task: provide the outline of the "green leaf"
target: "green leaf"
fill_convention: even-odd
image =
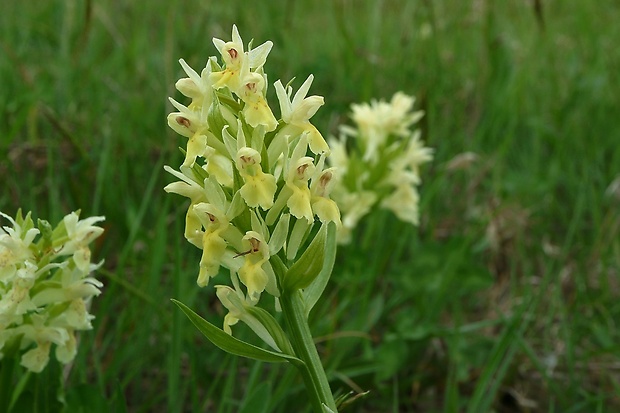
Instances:
[[[235,159],[236,158],[237,150],[237,145],[236,138],[231,135],[227,127],[223,127],[222,130],[222,138],[227,150],[229,155],[230,155],[231,159]]]
[[[245,202],[241,196],[241,194],[238,190],[233,196],[232,200],[228,209],[226,212],[226,216],[231,220],[235,218],[241,214],[245,209]]]
[[[323,259],[323,264],[319,274],[303,292],[303,296],[306,304],[306,316],[308,316],[310,312],[322,294],[326,287],[330,278],[335,260],[337,247],[336,240],[336,225],[332,222],[326,225],[327,231],[325,243],[325,251]]]
[[[325,259],[329,257],[326,250],[327,244],[329,223],[324,223],[306,250],[302,255],[289,269],[284,276],[283,285],[284,291],[290,292],[308,287],[322,272],[324,267],[327,265],[331,271],[331,264]],[[330,245],[331,249],[335,251],[335,245]]]
[[[24,391],[32,373],[27,370],[20,378],[18,383],[13,389],[13,394],[11,397],[11,404],[8,411],[12,411],[15,404]]]
[[[28,212],[25,217],[23,217],[21,207],[17,212],[15,219],[15,221],[18,225],[22,227],[22,230],[24,233],[29,230],[33,228],[34,228],[34,223],[31,216],[33,214],[30,212]]]
[[[258,320],[269,333],[279,348],[285,353],[291,355],[295,354],[288,338],[280,325],[272,315],[267,311],[259,307],[248,307],[246,309],[248,313]]]
[[[279,288],[281,288],[282,283],[285,275],[288,269],[284,264],[281,258],[277,255],[272,255],[269,260],[276,275]]]
[[[287,243],[286,256],[287,260],[292,261],[296,259],[299,249],[305,241],[314,222],[310,222],[304,218],[300,219],[296,219],[292,230]]]
[[[217,100],[218,100],[220,104],[223,104],[229,107],[232,112],[239,112],[241,111],[243,107],[241,103],[236,101],[228,91],[228,94],[221,92],[217,91],[215,95],[217,96]]]
[[[205,337],[215,345],[221,349],[231,354],[266,362],[281,362],[288,361],[297,365],[304,363],[296,357],[282,353],[266,350],[240,340],[232,336],[205,320],[184,304],[176,300],[170,300],[178,306]]]
[[[42,372],[34,374],[27,372],[21,376],[18,384],[21,388],[17,394],[13,394],[11,401],[11,407],[7,410],[2,410],[3,413],[8,412],[16,413],[25,412],[61,412],[66,404],[65,398],[64,383],[62,373],[63,366],[56,359],[52,358]],[[8,389],[8,393],[16,390],[3,387],[0,392],[5,393]],[[21,368],[17,371],[22,374]]]
[[[221,112],[220,107],[220,103],[218,99],[214,99],[214,100],[208,111],[207,118],[208,123],[211,131],[215,134],[215,136],[221,140],[223,139],[222,134],[222,129],[226,126],[226,122]],[[218,95],[218,98],[222,97]]]
[[[275,228],[272,233],[270,239],[268,243],[269,244],[270,256],[277,254],[282,248],[285,244],[288,233],[290,217],[290,214],[283,214],[278,221]]]

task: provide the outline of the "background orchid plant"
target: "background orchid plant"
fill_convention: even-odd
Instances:
[[[343,228],[338,234],[338,241],[345,244],[351,241],[351,234],[358,222],[376,206],[392,211],[400,220],[415,225],[419,224],[419,213],[418,209],[419,197],[417,188],[421,183],[420,166],[432,159],[433,149],[424,146],[420,138],[421,131],[411,129],[423,115],[422,111],[412,112],[415,98],[398,91],[389,102],[375,100],[370,103],[353,104],[351,117],[356,126],[341,125],[340,139],[332,138],[329,142],[333,152],[328,162],[339,170],[339,178],[333,183],[333,196],[342,211]]]
[[[100,294],[103,284],[90,274],[104,263],[91,264],[91,253],[89,245],[103,233],[103,229],[95,224],[105,217],[92,217],[80,220],[79,212],[73,212],[64,217],[55,228],[46,221],[40,219],[36,228],[30,213],[24,217],[19,210],[15,218],[0,212],[1,216],[10,222],[11,226],[3,226],[0,232],[0,411],[8,412],[16,406],[23,411],[35,408],[37,399],[32,393],[36,386],[25,388],[29,375],[22,375],[16,361],[29,372],[41,373],[50,362],[50,353],[53,348],[57,361],[66,365],[72,362],[78,350],[77,332],[91,329],[93,316],[88,311],[92,298]],[[51,388],[60,385],[57,391],[62,395],[62,379],[46,377],[41,379],[41,385]],[[21,377],[18,382],[14,376]]]

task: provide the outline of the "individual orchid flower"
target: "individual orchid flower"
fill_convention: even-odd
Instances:
[[[338,206],[329,196],[335,182],[333,178],[336,168],[328,168],[313,178],[310,187],[312,195],[311,201],[312,209],[321,222],[335,222],[338,228],[342,225]]]
[[[179,172],[166,165],[163,169],[181,180],[179,181],[168,184],[164,189],[166,192],[178,194],[188,198],[192,201],[192,204],[203,201],[208,203],[208,198],[204,188],[204,182],[200,182],[200,179],[190,172]]]
[[[314,159],[305,155],[308,147],[307,138],[308,133],[303,133],[300,137],[292,153],[283,166],[283,174],[285,185],[279,193],[274,203],[274,205],[269,211],[266,217],[266,222],[270,225],[274,223],[277,217],[285,206],[288,206],[290,213],[298,219],[304,218],[309,223],[313,222],[313,218],[314,214],[312,210],[311,200],[312,196],[308,183],[311,177],[315,174],[316,168],[314,164]]]
[[[32,372],[39,373],[46,367],[49,362],[49,354],[52,342],[46,341],[40,341],[42,342],[37,342],[37,346],[23,354],[21,361],[21,365]]]
[[[313,162],[313,158],[309,157],[302,157],[292,164],[288,173],[286,184],[287,188],[291,189],[292,193],[288,199],[287,204],[291,214],[297,218],[304,218],[308,221],[312,221],[314,216],[311,206],[311,193],[308,185],[308,181],[315,169]]]
[[[40,372],[45,368],[49,361],[49,354],[52,343],[58,346],[63,346],[69,339],[70,334],[65,328],[59,327],[53,327],[48,325],[49,314],[34,314],[30,316],[31,323],[18,326],[14,328],[14,335],[22,337],[22,342],[27,345],[34,343],[37,346],[23,354],[21,360],[21,364],[29,370],[36,373]]]
[[[181,168],[191,168],[193,165],[197,157],[204,157],[208,149],[207,142],[207,136],[203,134],[197,132],[190,137],[187,144],[187,149],[185,158]]]
[[[60,253],[63,255],[72,253],[77,249],[91,242],[103,233],[103,228],[93,225],[94,224],[103,221],[106,217],[100,216],[91,217],[80,220],[79,216],[75,211],[62,218],[66,229],[68,240],[64,245]]]
[[[93,277],[84,277],[84,271],[78,268],[71,268],[66,265],[59,268],[60,279],[53,279],[48,282],[48,288],[42,290],[33,295],[32,299],[32,303],[39,307],[43,307],[54,303],[63,302],[69,302],[78,299],[87,299],[94,296],[98,296],[101,292],[100,288],[104,285]],[[89,270],[94,270],[100,267],[100,265],[94,265]]]
[[[104,229],[93,224],[105,220],[103,216],[90,217],[80,221],[77,213],[73,212],[63,218],[63,222],[65,227],[68,239],[57,253],[60,255],[65,255],[72,254],[76,265],[83,271],[88,271],[90,263],[90,251],[87,246],[89,244],[103,233]]]
[[[295,136],[307,131],[310,150],[315,154],[324,152],[329,154],[330,149],[322,135],[315,126],[311,124],[309,120],[324,103],[324,98],[320,96],[314,96],[306,97],[313,80],[313,75],[310,75],[291,100],[292,89],[289,85],[286,90],[279,79],[274,84],[280,105],[282,118],[286,125],[279,133]]]
[[[197,283],[200,287],[206,286],[210,278],[214,277],[219,271],[221,261],[227,246],[226,240],[222,237],[222,233],[227,229],[229,222],[224,212],[218,209],[215,205],[204,203],[199,203],[192,208],[205,230],[202,237],[202,244],[203,254],[200,263],[200,271]]]
[[[419,170],[421,165],[430,162],[433,158],[433,149],[428,147],[424,146],[424,142],[421,141],[420,136],[421,134],[419,130],[413,133],[410,137],[404,152],[403,156],[398,159],[403,164],[397,166],[401,169],[407,169],[411,171],[419,177]]]
[[[221,55],[226,66],[224,70],[210,74],[210,79],[213,83],[213,88],[218,89],[226,86],[232,91],[236,93],[240,90],[244,76],[252,69],[256,69],[263,66],[270,51],[273,45],[272,41],[268,41],[257,47],[246,52],[244,52],[243,40],[239,34],[237,27],[233,24],[232,35],[232,41],[226,42],[217,38],[213,38],[213,43]]]
[[[88,330],[93,328],[92,321],[95,317],[87,312],[87,300],[79,298],[70,301],[69,305],[65,311],[50,321],[49,325],[52,326],[63,327],[74,330]]]
[[[201,135],[204,131],[208,130],[208,124],[206,121],[206,112],[201,108],[198,110],[193,110],[171,98],[169,98],[170,103],[179,111],[171,113],[167,116],[167,123],[174,131],[188,138],[190,138],[196,134]]]
[[[259,206],[265,210],[269,209],[273,204],[274,195],[277,189],[276,180],[274,176],[263,172],[261,168],[261,156],[255,149],[244,147],[238,151],[236,159],[237,167],[245,183],[240,189],[241,195],[249,207],[257,207]]]
[[[390,210],[401,220],[415,225],[419,225],[419,209],[418,211],[419,197],[418,192],[409,184],[405,183],[396,187],[396,190],[382,200],[381,205],[384,208]]]
[[[204,156],[206,160],[205,170],[210,176],[214,176],[218,183],[229,188],[233,187],[234,182],[233,175],[233,164],[232,160],[213,148],[207,146]]]
[[[261,294],[265,289],[270,281],[269,276],[263,267],[269,258],[269,247],[262,235],[255,231],[248,231],[243,238],[246,250],[240,253],[244,258],[244,262],[238,273],[240,280],[247,288],[248,299],[253,303],[258,302]]]
[[[216,285],[216,294],[221,302],[228,311],[228,313],[225,317],[223,327],[224,331],[232,336],[232,326],[237,324],[240,319],[245,318],[244,316],[248,314],[245,305],[245,297],[242,291],[238,288],[232,289],[231,287],[223,285]]]
[[[64,364],[70,363],[75,357],[77,353],[77,341],[75,333],[71,332],[68,336],[64,343],[60,345],[56,345],[55,354],[57,360]]]
[[[166,165],[164,169],[181,180],[167,185],[164,190],[169,193],[176,193],[186,197],[191,200],[190,206],[186,215],[186,222],[184,234],[185,238],[191,243],[198,247],[202,246],[202,238],[201,223],[194,211],[193,206],[201,202],[209,202],[203,186],[195,180],[183,173],[174,170]]]
[[[35,283],[37,266],[29,261],[24,261],[24,267],[16,270],[16,276],[12,279],[11,288],[0,296],[0,314],[10,314],[15,316],[19,316],[27,313],[31,311],[36,310],[37,306],[31,301],[30,292]]]
[[[247,123],[253,127],[264,125],[266,133],[276,129],[278,123],[264,97],[265,81],[264,77],[257,73],[252,72],[246,74],[241,82],[242,86],[237,92],[245,104],[243,110],[243,114]]]
[[[183,170],[189,170],[194,164],[197,157],[209,157],[217,152],[216,148],[210,146],[224,147],[209,130],[207,125],[197,114],[176,112],[168,115],[168,123],[170,127],[180,134],[188,138],[187,146],[185,152],[185,158],[181,168]]]
[[[5,226],[0,229],[0,281],[10,282],[16,274],[19,264],[23,262],[32,262],[34,259],[34,255],[30,247],[33,241],[40,232],[37,228],[27,228],[17,223],[12,217],[0,212],[0,216],[9,220],[13,226]],[[29,219],[29,214],[25,220]]]
[[[307,139],[308,133],[303,133],[300,138],[291,155],[284,166],[285,170],[284,176],[285,180],[285,186],[278,196],[276,203],[270,214],[274,215],[280,211],[285,202],[289,209],[290,213],[298,219],[304,218],[309,222],[313,222],[313,213],[311,205],[311,194],[308,182],[315,172],[316,168],[314,164],[314,159],[305,155],[308,146]],[[271,222],[273,219],[268,213],[266,221]]]
[[[415,101],[415,97],[406,95],[402,92],[396,92],[393,96],[389,104],[383,108],[381,115],[387,115],[383,117],[383,126],[389,134],[393,134],[404,138],[410,135],[410,127],[421,119],[424,113],[423,111],[412,111]]]
[[[188,77],[180,79],[176,82],[175,87],[184,95],[192,99],[189,109],[194,110],[202,110],[203,107],[207,109],[211,106],[213,99],[213,89],[210,74],[211,76],[211,65],[208,61],[200,75],[186,63],[184,59],[180,59],[179,62],[184,70]]]

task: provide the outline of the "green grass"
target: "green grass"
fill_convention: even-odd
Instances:
[[[200,252],[182,238],[185,202],[161,190],[170,180],[161,165],[180,165],[183,140],[166,127],[167,96],[175,96],[174,83],[181,74],[180,57],[197,69],[215,52],[211,37],[228,38],[234,22],[245,39],[273,40],[275,45],[265,67],[271,81],[316,75],[312,93],[325,96],[326,103],[313,122],[327,136],[345,121],[350,103],[388,97],[400,89],[419,98],[416,107],[424,109],[423,137],[436,151],[436,160],[423,171],[421,228],[407,228],[386,212],[377,212],[358,230],[352,244],[340,250],[330,286],[311,318],[334,391],[371,390],[350,412],[610,412],[620,410],[619,343],[620,195],[605,195],[606,188],[620,173],[618,98],[620,91],[620,8],[614,0],[545,2],[539,15],[531,2],[377,0],[373,1],[273,1],[250,7],[248,2],[175,1],[127,2],[71,0],[4,4],[0,22],[0,210],[13,215],[18,206],[52,222],[80,207],[85,215],[105,214],[107,230],[94,255],[107,261],[99,276],[107,287],[93,303],[95,330],[82,335],[79,354],[69,379],[69,399],[93,412],[112,401],[132,412],[304,412],[305,391],[295,369],[232,359],[205,341],[168,299],[179,298],[218,326],[224,315],[211,287],[200,290],[194,285]],[[463,152],[476,152],[478,160],[459,169],[449,162]]]

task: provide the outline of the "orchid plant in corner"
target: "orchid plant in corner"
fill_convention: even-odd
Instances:
[[[99,268],[103,262],[92,263],[89,244],[103,234],[103,228],[94,224],[104,220],[101,216],[79,219],[79,211],[68,214],[53,228],[48,221],[38,219],[36,227],[30,212],[24,217],[20,209],[14,218],[0,211],[0,221],[8,220],[11,225],[3,225],[0,229],[0,412],[25,411],[37,411],[44,406],[50,411],[50,406],[62,406],[64,402],[64,388],[66,379],[78,350],[78,332],[93,329],[91,322],[95,317],[88,312],[92,298],[99,295],[103,284],[92,276],[92,272]],[[49,368],[51,351],[55,354],[55,359],[65,366],[63,373],[54,362],[54,369]]]

